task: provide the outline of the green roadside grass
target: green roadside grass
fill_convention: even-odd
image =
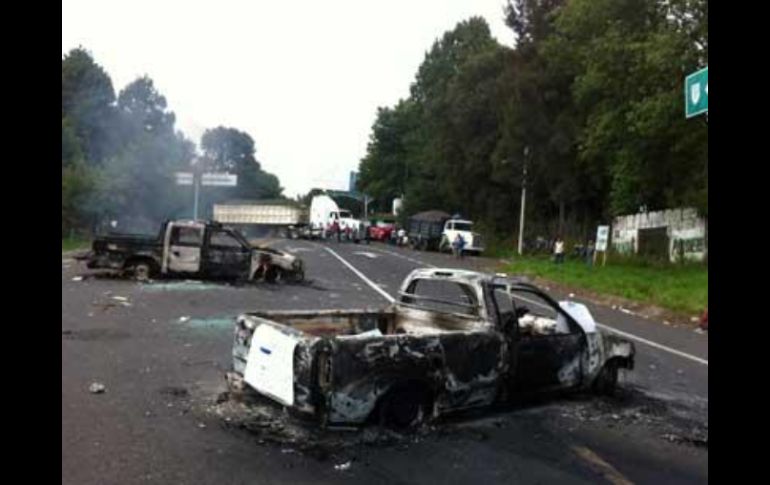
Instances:
[[[64,252],[82,249],[86,249],[90,246],[90,241],[86,239],[74,238],[62,238],[62,252]]]
[[[571,287],[580,288],[607,295],[611,295],[661,307],[675,312],[698,316],[708,306],[708,268],[701,264],[678,264],[656,263],[632,260],[613,260],[609,258],[606,266],[601,266],[601,255],[597,261],[597,266],[592,266],[581,260],[568,260],[558,266],[550,257],[512,256],[506,269],[509,273],[538,277]]]

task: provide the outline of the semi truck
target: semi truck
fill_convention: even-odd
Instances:
[[[277,234],[287,237],[296,238],[305,230],[308,224],[308,213],[307,209],[289,200],[236,200],[215,204],[213,208],[213,219],[217,222],[238,228],[249,237],[262,237]]]

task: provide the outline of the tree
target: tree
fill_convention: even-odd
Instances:
[[[201,139],[201,147],[208,164],[207,169],[235,173],[238,177],[238,187],[232,191],[232,196],[239,198],[252,199],[259,199],[280,198],[283,194],[277,177],[262,170],[261,166],[255,156],[256,149],[254,141],[249,134],[233,128],[220,127],[205,131]]]
[[[366,156],[360,162],[358,184],[366,193],[374,198],[374,204],[381,208],[387,208],[393,199],[405,193],[408,177],[410,153],[408,143],[408,136],[417,129],[417,119],[414,102],[408,101],[401,101],[393,108],[378,108],[376,119],[372,128]]]
[[[507,22],[518,38],[514,50],[496,44],[484,20],[476,17],[459,23],[434,43],[416,73],[409,98],[392,107],[379,108],[367,149],[360,166],[362,188],[383,202],[405,192],[405,209],[409,212],[432,208],[464,213],[497,234],[508,236],[516,225],[524,164],[528,167],[528,227],[533,232],[552,237],[556,231],[571,239],[589,237],[596,224],[620,213],[635,212],[641,204],[651,209],[692,205],[707,215],[708,150],[707,125],[683,119],[681,89],[684,75],[708,61],[707,0],[509,0],[504,11]]]
[[[665,4],[639,0],[574,0],[562,9],[557,22],[557,33],[544,53],[577,70],[572,87],[573,98],[585,124],[577,135],[579,145],[578,158],[580,163],[609,176],[608,207],[612,214],[634,212],[641,204],[654,209],[697,203],[697,188],[703,185],[702,172],[703,160],[707,160],[707,131],[688,123],[682,115],[681,88],[684,76],[697,65],[699,53],[690,37],[669,14]]]
[[[144,75],[129,84],[119,94],[117,104],[118,123],[114,125],[119,143],[116,154],[105,161],[97,176],[97,191],[89,201],[87,208],[94,213],[96,218],[111,217],[144,221],[143,226],[151,226],[180,212],[184,206],[185,191],[175,185],[174,172],[189,167],[194,151],[194,145],[181,134],[174,132],[174,113],[168,110],[165,97],[157,91],[152,80]]]
[[[111,80],[103,68],[96,63],[90,54],[82,47],[70,51],[62,58],[62,119],[66,118],[82,144],[85,161],[91,165],[96,165],[110,155],[114,140],[111,133],[114,120],[114,108],[115,96]]]

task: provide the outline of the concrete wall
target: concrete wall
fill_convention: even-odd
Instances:
[[[695,209],[686,208],[636,214],[616,217],[613,222],[611,243],[614,250],[622,254],[635,254],[638,250],[638,229],[666,227],[669,240],[669,256],[672,261],[678,261],[679,251],[680,244],[684,251],[684,256],[686,260],[702,261],[705,256],[705,247],[706,225],[705,220],[699,217]]]

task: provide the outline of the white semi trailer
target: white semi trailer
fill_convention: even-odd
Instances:
[[[253,201],[232,201],[213,205],[213,217],[215,221],[239,228],[246,234],[250,233],[255,236],[263,236],[265,232],[279,233],[289,237],[295,237],[304,230],[308,223],[308,212],[305,208],[286,200],[274,200],[262,201],[257,200]]]

